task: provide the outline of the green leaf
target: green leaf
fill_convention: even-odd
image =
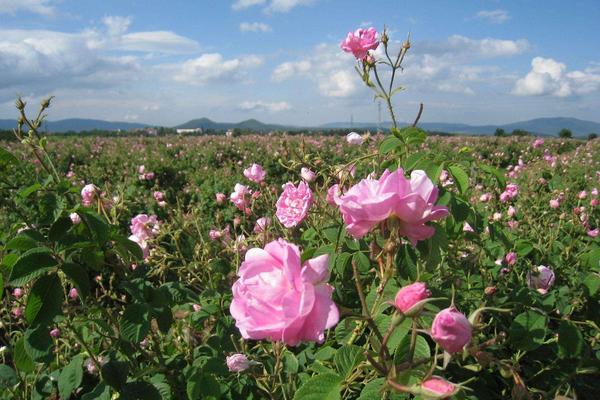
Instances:
[[[587,292],[590,297],[594,297],[598,292],[600,288],[600,276],[597,275],[599,274],[593,273],[589,273],[585,278],[583,282]]]
[[[50,249],[44,247],[40,247],[29,250],[19,257],[13,266],[9,279],[9,283],[14,286],[22,286],[39,276],[44,274],[53,267],[57,265],[57,263],[50,253]]]
[[[61,239],[73,225],[71,219],[67,217],[60,217],[54,222],[50,228],[48,236],[49,240],[55,242]]]
[[[210,375],[201,373],[200,371],[196,371],[188,380],[186,390],[189,400],[203,399],[212,398],[217,399],[221,397],[220,387],[218,381]]]
[[[4,276],[1,271],[0,274],[0,301],[2,300],[4,293]]]
[[[352,257],[352,260],[356,265],[359,271],[363,272],[367,272],[371,267],[371,263],[368,257],[368,256],[361,252],[355,252]]]
[[[500,187],[504,188],[506,185],[506,180],[504,174],[498,169],[493,167],[486,164],[479,164],[478,167],[485,172],[495,177]]]
[[[64,297],[61,281],[57,274],[52,274],[41,277],[37,280],[33,286],[27,300],[27,304],[25,308],[24,315],[25,319],[32,325],[43,325],[48,326],[57,315],[61,313],[61,308]]]
[[[564,319],[560,324],[558,332],[558,345],[559,351],[558,353],[560,358],[577,358],[582,353],[584,346],[584,338],[579,328],[573,323]]]
[[[427,153],[423,152],[419,152],[417,153],[413,153],[408,156],[406,161],[404,165],[404,169],[405,171],[409,171],[413,170],[422,159],[427,156]]]
[[[407,333],[402,339],[396,350],[394,358],[394,364],[400,364],[409,360],[410,347],[411,335]],[[415,344],[415,348],[413,356],[413,360],[417,360],[423,358],[427,358],[431,357],[429,345],[426,339],[420,335],[417,335]]]
[[[133,343],[139,343],[145,338],[150,328],[150,310],[148,305],[137,303],[128,306],[125,311],[119,322],[121,337],[126,340]]]
[[[362,348],[358,346],[354,345],[346,345],[338,349],[334,357],[334,361],[338,371],[340,375],[347,378],[352,372],[357,365],[365,359]]]
[[[14,386],[18,382],[16,374],[14,370],[9,366],[5,364],[0,364],[0,388],[6,388]]]
[[[29,250],[38,246],[37,241],[31,237],[27,235],[18,235],[12,239],[5,245],[5,249],[10,250]]]
[[[90,293],[90,283],[89,278],[86,267],[82,265],[78,265],[73,263],[66,263],[61,265],[61,269],[69,279],[76,288],[81,299],[85,301]]]
[[[105,220],[101,216],[94,212],[88,211],[78,211],[79,215],[81,216],[83,221],[88,228],[91,233],[93,238],[100,244],[104,244],[108,240],[109,234],[109,227]]]
[[[336,400],[341,399],[340,391],[343,378],[335,374],[326,373],[313,376],[301,386],[294,396],[293,400]]]
[[[513,321],[509,330],[509,337],[514,346],[518,349],[526,351],[534,350],[542,344],[546,335],[547,319],[546,315],[536,311],[528,310],[518,315]]]
[[[294,374],[298,373],[299,364],[298,360],[294,354],[290,352],[286,352],[284,356],[283,362],[284,366],[284,372],[288,373],[289,374]]]
[[[120,393],[119,400],[162,400],[161,396],[158,390],[155,386],[148,382],[142,381],[136,381],[134,382],[130,382],[125,385]]]
[[[469,185],[469,179],[467,173],[458,165],[452,165],[448,167],[449,172],[451,173],[458,188],[461,194],[465,194],[468,189]]]
[[[19,161],[17,157],[7,150],[1,147],[0,148],[0,165],[10,165],[8,164],[18,165]]]
[[[403,137],[407,144],[416,145],[422,144],[426,140],[427,134],[424,130],[416,127],[409,126],[399,130],[399,134]]]
[[[533,244],[527,241],[523,240],[520,240],[516,242],[516,251],[519,256],[524,257],[526,256],[534,250],[534,248]]]
[[[386,154],[391,152],[403,145],[403,144],[401,140],[394,136],[388,136],[383,140],[379,146],[379,152],[382,154]]]
[[[127,381],[127,377],[129,370],[127,363],[125,362],[114,360],[110,360],[110,361],[101,366],[101,374],[104,382],[105,382],[116,390],[120,391]]]
[[[23,198],[24,199],[28,197],[43,187],[42,186],[41,184],[36,182],[34,184],[22,189],[18,192],[19,197]]]
[[[109,400],[111,399],[109,386],[102,382],[100,382],[93,390],[85,394],[81,398],[81,400]]]
[[[47,327],[39,324],[36,328],[29,328],[25,331],[24,338],[24,348],[33,361],[44,363],[48,363],[52,360],[53,356],[52,354],[53,342]]]
[[[119,235],[115,235],[112,239],[115,241],[117,250],[120,250],[120,254],[124,259],[128,259],[131,261],[140,261],[143,257],[143,253],[141,248],[138,244],[127,238]]]
[[[58,388],[60,397],[65,400],[69,399],[73,391],[79,387],[82,381],[83,375],[83,371],[82,367],[83,361],[83,355],[80,354],[75,356],[67,366],[62,369],[58,379]]]
[[[15,344],[13,349],[13,353],[14,361],[16,368],[23,372],[28,373],[32,372],[35,368],[35,364],[31,358],[25,350],[24,343],[24,337],[21,337]]]

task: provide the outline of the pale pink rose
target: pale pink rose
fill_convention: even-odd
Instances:
[[[507,223],[508,227],[512,230],[517,228],[519,224],[518,221],[513,220],[509,220]]]
[[[597,197],[599,192],[597,188],[593,188],[591,191],[592,196],[596,197],[596,195]]]
[[[193,305],[192,303],[192,307],[194,311],[195,312],[199,312],[201,310],[201,306],[198,304],[194,303]]]
[[[502,202],[506,202],[513,199],[518,196],[519,190],[519,189],[518,185],[514,184],[511,183],[506,186],[505,190],[500,196],[500,201]]]
[[[514,252],[510,252],[505,255],[505,260],[508,265],[511,266],[515,264],[517,260],[517,254]]]
[[[139,214],[131,220],[131,224],[130,227],[131,233],[140,239],[147,240],[154,237],[158,234],[160,226],[156,215],[149,216],[145,214]]]
[[[136,243],[141,249],[143,254],[143,258],[145,259],[149,257],[149,246],[146,240],[139,237],[135,235],[131,235],[128,239]]]
[[[258,183],[264,181],[266,174],[264,170],[261,165],[254,163],[248,168],[243,171],[244,176],[251,181]]]
[[[582,200],[586,198],[587,197],[587,193],[584,189],[584,191],[579,192],[577,197]]]
[[[362,144],[364,140],[363,140],[362,136],[355,132],[351,132],[346,135],[346,140],[349,144],[356,145],[360,145]]]
[[[295,227],[305,218],[312,203],[313,199],[313,195],[308,185],[304,182],[300,182],[296,188],[290,181],[283,186],[283,192],[277,201],[276,206],[277,208],[276,215],[280,222],[287,228]]]
[[[361,238],[378,224],[393,215],[399,219],[399,235],[406,236],[415,246],[417,241],[429,238],[435,233],[435,228],[426,225],[427,222],[443,218],[448,215],[447,207],[434,205],[438,196],[438,190],[433,184],[424,171],[418,170],[411,172],[411,180],[405,179],[402,168],[390,173],[387,169],[378,180],[372,179],[363,179],[343,194],[334,198],[341,212],[348,231],[354,238]]]
[[[216,196],[216,202],[218,205],[222,205],[224,202],[226,198],[226,195],[223,193],[216,193],[215,198]]]
[[[408,316],[412,316],[420,312],[423,306],[423,301],[431,296],[431,293],[428,289],[426,284],[422,282],[417,282],[401,288],[397,293],[395,297],[395,306],[404,314]]]
[[[158,202],[160,202],[164,201],[165,197],[164,198],[164,193],[160,191],[154,191],[153,194],[154,199]]]
[[[308,168],[302,167],[301,170],[301,175],[302,179],[308,183],[309,183],[313,182],[316,178],[316,174]]]
[[[329,285],[328,254],[307,260],[303,265],[298,247],[281,239],[266,244],[265,249],[255,248],[248,250],[238,272],[239,278],[232,287],[233,299],[230,308],[231,315],[236,321],[236,325],[244,339],[280,341],[292,346],[304,341],[323,342],[325,330],[335,326],[340,318],[337,307],[331,298],[333,287]]]
[[[78,225],[80,222],[81,224],[81,217],[76,213],[71,213],[70,212],[69,217],[73,225]]]
[[[507,213],[510,217],[514,217],[516,214],[517,213],[515,208],[513,206],[509,206]]]
[[[550,207],[554,209],[560,207],[560,203],[558,199],[551,199],[549,203]]]
[[[474,229],[472,227],[469,223],[465,221],[463,225],[463,232],[472,233],[474,233]]]
[[[267,217],[262,217],[257,220],[255,224],[254,231],[256,233],[261,233],[265,231],[267,227],[271,225],[271,219]]]
[[[137,170],[140,175],[145,173],[145,167],[144,165],[140,165]]]
[[[15,288],[12,293],[13,296],[17,299],[18,299],[22,297],[24,293],[22,289],[20,288]]]
[[[498,221],[502,219],[502,214],[498,212],[494,212],[496,213],[493,213],[492,218],[494,221]]]
[[[492,196],[490,193],[485,193],[481,195],[479,199],[480,201],[486,203],[484,202],[489,202],[491,200]]]
[[[443,169],[440,175],[439,179],[441,183],[442,183],[446,182],[449,178],[449,174],[447,170]]]
[[[432,323],[431,332],[431,338],[435,341],[446,351],[450,353],[454,353],[460,351],[466,344],[470,342],[472,333],[472,327],[467,318],[454,307],[450,307],[439,312],[435,317]]]
[[[222,235],[220,230],[211,229],[209,232],[209,236],[211,239],[211,240],[215,241],[221,238]]]
[[[82,202],[83,205],[87,207],[91,206],[97,197],[98,189],[95,185],[91,184],[89,184],[84,186],[81,192]]]
[[[555,280],[555,273],[551,268],[546,266],[541,265],[537,267],[535,272],[530,271],[527,275],[527,283],[529,287],[536,290],[542,294],[546,294],[553,285]]]
[[[53,328],[49,333],[51,337],[55,338],[59,338],[61,333],[59,328]]]
[[[538,138],[536,138],[532,144],[533,149],[534,148],[538,148],[544,144],[544,139]]]
[[[423,381],[421,385],[422,393],[426,398],[437,399],[444,399],[449,398],[458,392],[459,388],[452,383],[438,376],[432,376],[424,381]]]
[[[348,53],[352,53],[357,59],[362,60],[366,58],[369,50],[374,50],[379,46],[378,34],[374,27],[366,29],[360,28],[353,32],[349,32],[347,36],[340,44],[341,49]]]
[[[329,188],[327,192],[326,201],[329,205],[336,206],[335,197],[341,194],[338,184],[334,184]]]
[[[226,357],[226,364],[230,372],[242,372],[250,367],[250,362],[247,357],[243,354],[237,353]]]
[[[233,191],[230,196],[230,200],[239,210],[245,211],[247,207],[248,203],[248,198],[252,193],[247,186],[237,183],[234,188],[234,193]]]
[[[593,207],[597,207],[599,204],[599,200],[596,198],[594,198],[590,200],[590,206]]]
[[[79,296],[78,297],[78,292],[76,288],[71,288],[68,293],[69,298],[72,300],[76,300]]]
[[[22,317],[24,311],[23,307],[16,307],[11,310],[12,315],[16,318],[18,318]]]
[[[592,230],[588,230],[587,233],[588,236],[594,238],[598,237],[599,233],[600,233],[600,229],[598,228],[596,228]]]

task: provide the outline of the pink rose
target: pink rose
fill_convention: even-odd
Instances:
[[[324,338],[324,331],[336,325],[339,319],[338,309],[331,297],[333,289],[327,282],[329,278],[328,255],[324,255],[308,260],[302,265],[298,247],[281,239],[266,244],[265,249],[255,248],[248,250],[238,272],[239,278],[232,287],[233,295],[230,311],[243,338],[247,339],[281,341],[289,345],[294,346],[303,341],[323,342]]]
[[[364,140],[362,137],[362,136],[355,132],[351,132],[347,134],[346,139],[347,143],[354,145],[360,145],[362,144]]]
[[[313,195],[308,185],[304,182],[300,182],[296,188],[290,181],[283,186],[283,192],[277,201],[276,206],[277,208],[276,215],[280,222],[287,228],[295,227],[305,218],[312,203],[313,199]]]
[[[59,329],[57,328],[53,328],[49,333],[51,337],[55,338],[59,338],[61,333]]]
[[[550,207],[554,209],[560,207],[560,203],[558,199],[551,199],[549,203]]]
[[[251,181],[258,183],[262,182],[265,179],[266,173],[260,165],[254,163],[248,168],[243,171],[244,176]]]
[[[485,193],[481,195],[479,199],[482,202],[487,202],[491,200],[492,196],[490,193]]]
[[[505,260],[508,265],[511,266],[515,264],[517,260],[517,254],[514,252],[510,252],[505,255]]]
[[[584,189],[584,191],[579,192],[577,197],[582,200],[586,198],[587,197],[587,193]]]
[[[553,285],[555,280],[555,276],[554,271],[550,268],[546,266],[541,265],[537,267],[535,272],[530,271],[527,275],[527,281],[528,287],[536,290],[542,294],[546,294]]]
[[[431,293],[427,288],[426,284],[422,282],[417,282],[401,288],[397,293],[395,297],[395,305],[404,315],[411,316],[418,314],[422,308],[423,305],[422,301],[430,297]]]
[[[247,195],[248,197],[251,193],[247,186],[242,185],[238,183],[234,188],[234,192],[232,192],[230,196],[230,201],[239,209],[244,212],[247,207],[248,203]]]
[[[82,202],[83,205],[87,207],[91,206],[95,199],[96,199],[98,189],[95,185],[91,184],[87,184],[89,185],[84,186],[81,192]]]
[[[533,149],[534,148],[537,148],[543,145],[544,143],[544,139],[538,138],[536,138],[532,144]]]
[[[243,354],[237,353],[226,357],[226,363],[228,368],[230,372],[241,372],[249,368],[250,362],[247,357]]]
[[[70,212],[69,217],[73,225],[78,225],[80,222],[81,224],[81,217],[76,213],[71,213]]]
[[[164,201],[164,193],[163,193],[160,191],[154,191],[153,194],[154,199],[158,202],[160,202]]]
[[[473,233],[475,232],[471,225],[467,222],[465,221],[463,225],[463,232],[469,233]]]
[[[438,399],[445,399],[450,397],[458,392],[458,388],[452,383],[438,376],[432,376],[425,381],[421,383],[421,388],[423,393],[427,398]]]
[[[69,298],[72,300],[76,300],[78,297],[78,292],[76,288],[71,288],[68,293]]]
[[[257,220],[254,228],[254,232],[256,233],[260,233],[264,232],[267,227],[271,225],[271,219],[267,217],[262,217]]]
[[[303,167],[302,169],[301,167],[301,175],[302,179],[308,183],[312,182],[316,179],[316,175],[314,172],[307,168]]]
[[[515,208],[513,206],[509,206],[507,213],[510,217],[514,217],[516,214],[517,213]]]
[[[592,230],[588,230],[587,233],[588,236],[594,238],[598,237],[599,233],[600,233],[600,229],[598,228],[596,228]]]
[[[366,29],[358,29],[354,32],[349,32],[346,38],[340,44],[341,49],[346,52],[351,53],[358,59],[363,60],[367,55],[369,50],[374,50],[379,46],[378,34],[374,27]]]
[[[435,317],[432,323],[431,332],[431,338],[435,341],[446,351],[450,353],[454,353],[460,351],[466,344],[470,342],[472,333],[472,327],[467,318],[454,307],[450,307],[439,312]]]
[[[218,205],[222,205],[226,198],[226,195],[223,193],[216,193],[215,197]]]
[[[20,288],[15,288],[12,293],[13,296],[18,299],[22,297],[23,295],[23,290]]]
[[[326,198],[326,202],[332,206],[336,206],[335,197],[335,196],[339,196],[340,192],[339,186],[338,184],[334,184],[328,189]]]
[[[132,235],[128,237],[128,239],[136,243],[141,249],[143,254],[143,258],[145,259],[149,257],[149,246],[146,240],[139,237],[135,235]]]
[[[158,234],[159,230],[159,223],[156,215],[149,216],[145,214],[139,214],[131,220],[131,224],[130,227],[131,233],[140,239],[147,240],[154,237]]]
[[[378,224],[394,214],[400,221],[399,233],[409,239],[415,246],[417,241],[426,239],[432,236],[436,232],[433,227],[425,225],[427,222],[440,219],[448,215],[447,207],[434,205],[438,195],[438,191],[424,171],[418,170],[412,172],[410,180],[405,179],[402,168],[390,173],[387,169],[378,180],[372,179],[364,179],[343,194],[334,198],[341,212],[348,231],[355,238],[361,238]]]

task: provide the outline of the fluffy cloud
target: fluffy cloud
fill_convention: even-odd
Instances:
[[[308,72],[311,69],[312,65],[310,60],[304,60],[296,62],[285,62],[278,65],[274,70],[271,76],[272,81],[277,82],[282,82],[293,77],[294,76]]]
[[[222,79],[239,79],[244,76],[248,69],[260,66],[263,62],[262,58],[255,55],[250,55],[226,60],[220,53],[206,53],[196,58],[185,61],[181,64],[166,66],[166,68],[172,71],[174,81],[183,82],[196,85],[203,85],[209,82]]]
[[[260,5],[261,6],[266,5],[263,9],[266,12],[279,12],[284,13],[288,12],[294,8],[298,6],[309,5],[315,2],[315,0],[269,0],[268,5],[266,0],[237,0],[232,4],[232,9],[237,11],[251,7]]]
[[[531,71],[524,77],[517,80],[512,93],[519,96],[538,96],[547,95],[559,97],[565,97],[594,92],[600,88],[600,68],[596,67],[589,67],[581,71],[575,70],[568,73],[566,64],[558,62],[551,58],[535,57],[531,63]]]
[[[258,100],[256,101],[244,101],[239,105],[239,109],[246,111],[259,111],[278,112],[288,110],[292,108],[290,104],[284,101],[278,102],[265,102]]]
[[[444,40],[435,42],[429,42],[429,41],[418,43],[410,50],[417,54],[429,54],[439,56],[451,56],[454,58],[460,57],[477,58],[491,58],[512,56],[524,53],[530,48],[530,44],[526,39],[508,40],[492,38],[474,39],[459,35],[453,35]]]
[[[241,32],[269,32],[272,30],[270,26],[264,23],[256,22],[251,23],[247,22],[242,22],[239,27]]]
[[[483,10],[478,12],[475,17],[477,19],[484,19],[497,24],[503,23],[510,19],[510,16],[507,10],[497,9],[495,10]]]
[[[0,13],[4,13],[13,15],[21,11],[31,12],[37,14],[48,16],[52,16],[55,12],[54,8],[50,5],[52,0],[0,0]]]

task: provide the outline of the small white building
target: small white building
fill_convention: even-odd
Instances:
[[[197,133],[201,133],[203,132],[202,128],[185,128],[181,129],[176,129],[177,134],[184,134]]]

